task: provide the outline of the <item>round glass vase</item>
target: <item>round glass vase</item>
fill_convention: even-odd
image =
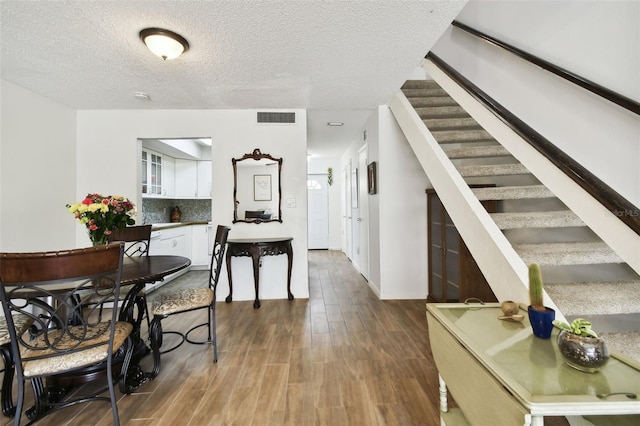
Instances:
[[[557,340],[558,346],[566,364],[578,370],[591,373],[595,373],[606,365],[610,357],[609,349],[604,339],[600,337],[586,337],[575,334],[565,330],[561,330],[558,335]]]

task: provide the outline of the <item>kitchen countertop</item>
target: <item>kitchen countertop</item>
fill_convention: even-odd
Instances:
[[[158,223],[152,223],[152,231],[164,229],[168,229],[194,225],[207,225],[211,222],[205,221],[191,221],[189,222],[180,222]]]

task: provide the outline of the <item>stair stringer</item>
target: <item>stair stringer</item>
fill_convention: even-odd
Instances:
[[[497,140],[545,186],[570,209],[622,259],[637,273],[640,274],[640,236],[633,231],[614,214],[597,201],[579,185],[560,170],[472,96],[461,87],[431,61],[427,60],[423,66],[428,75],[436,81],[477,123]]]
[[[389,106],[405,136],[451,218],[473,256],[480,269],[486,278],[498,300],[528,301],[528,271],[527,266],[514,249],[503,233],[489,215],[425,125],[403,93],[399,92],[390,101]],[[562,317],[553,301],[545,293],[545,304],[555,310]]]

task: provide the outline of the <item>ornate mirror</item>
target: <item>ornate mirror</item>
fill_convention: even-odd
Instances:
[[[268,154],[262,154],[259,149],[255,149],[251,154],[245,154],[242,158],[232,158],[234,177],[234,214],[233,223],[240,222],[254,223],[273,222],[282,222],[281,201],[281,189],[280,185],[281,175],[282,158],[275,158]]]

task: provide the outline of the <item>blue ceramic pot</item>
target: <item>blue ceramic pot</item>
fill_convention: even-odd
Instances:
[[[551,335],[554,326],[552,322],[555,318],[555,310],[545,307],[546,311],[539,311],[535,310],[530,306],[528,306],[528,312],[529,320],[531,324],[533,331],[534,336],[544,339],[549,339]]]

